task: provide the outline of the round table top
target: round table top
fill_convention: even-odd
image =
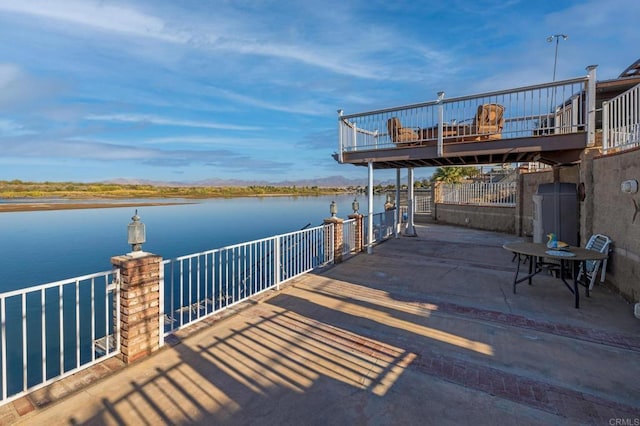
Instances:
[[[503,244],[503,248],[514,253],[522,254],[531,256],[542,257],[564,260],[580,261],[595,260],[604,260],[609,256],[605,253],[601,253],[597,251],[578,247],[571,246],[560,251],[556,249],[550,249],[543,243],[518,242],[516,243]],[[574,255],[561,255],[549,254],[548,251],[555,251],[572,253]]]

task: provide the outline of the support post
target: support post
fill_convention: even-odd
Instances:
[[[414,222],[414,170],[411,166],[408,170],[408,181],[407,198],[408,196],[407,205],[407,213],[408,219],[407,224],[405,230],[405,236],[409,236],[413,237],[417,236],[415,229]]]
[[[343,134],[343,130],[344,126],[342,118],[343,114],[343,109],[339,109],[337,110],[338,114],[338,133],[339,144],[338,157],[338,161],[341,165],[343,162],[343,153],[344,149]]]
[[[111,261],[114,268],[119,270],[120,278],[120,310],[121,358],[126,365],[150,355],[160,347],[164,330],[160,330],[160,285],[161,279],[162,257],[152,254],[147,254],[143,256],[135,256],[125,255],[112,257]]]
[[[368,161],[368,193],[367,197],[368,201],[368,227],[367,250],[368,255],[373,253],[373,243],[374,239],[373,232],[373,163]]]
[[[400,197],[401,175],[401,169],[396,169],[396,180],[395,203],[396,209],[395,213],[394,234],[394,238],[399,238],[400,234],[401,218],[401,210]]]
[[[444,96],[444,92],[439,92],[438,97],[439,95],[438,104],[438,126],[437,149],[437,157],[443,157],[443,136],[444,108],[442,102],[441,102]]]

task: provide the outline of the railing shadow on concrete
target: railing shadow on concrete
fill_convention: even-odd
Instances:
[[[537,363],[517,351],[505,341],[500,342],[498,335],[513,325],[507,322],[519,316],[459,305],[455,301],[435,302],[420,281],[410,291],[395,279],[378,279],[376,273],[365,267],[363,275],[351,269],[333,268],[322,274],[306,277],[264,303],[252,305],[246,312],[228,318],[218,326],[203,328],[166,351],[156,354],[151,364],[130,367],[116,378],[105,380],[95,392],[106,392],[109,396],[101,399],[94,411],[64,412],[70,424],[156,424],[245,424],[260,418],[275,423],[307,424],[326,420],[309,407],[337,407],[352,396],[383,406],[391,406],[419,387],[428,395],[428,386],[443,382],[485,393],[490,397],[538,408],[566,419],[562,404],[549,397],[543,405],[535,398],[525,399],[517,392],[511,392],[512,386],[534,386],[545,395],[567,395],[571,403],[615,407],[617,413],[633,414],[629,406],[604,398],[586,397],[563,381],[568,373],[580,383],[587,379],[572,363],[559,365],[551,372],[557,377],[548,381],[532,379],[513,365]],[[416,264],[416,257],[431,259],[434,252],[451,268],[486,272],[494,280],[497,267],[511,264],[506,253],[498,260],[488,247],[502,251],[496,235],[493,243],[473,248],[494,263],[479,265],[466,260],[462,267],[457,256],[469,256],[469,250],[462,253],[451,242],[448,250],[441,249],[446,242],[436,241],[410,253],[414,257],[399,267]],[[488,314],[501,325],[488,333],[482,328],[471,331],[482,322],[474,314]],[[569,343],[555,342],[556,347],[564,345],[572,354],[581,343],[572,323]],[[548,333],[542,322],[522,317],[524,327]],[[397,261],[397,252],[392,250],[373,261],[380,263]],[[512,335],[533,346],[539,345],[538,339],[528,340],[521,330]],[[509,286],[512,268],[503,268],[505,285]],[[333,418],[343,420],[342,411],[332,412]],[[435,273],[430,285],[442,285]],[[598,350],[588,341],[582,344],[594,351]],[[514,356],[507,359],[496,357],[497,353]],[[354,258],[368,262],[369,257]]]
[[[126,388],[115,391],[114,398],[102,399],[102,406],[89,418],[82,418],[69,414],[70,424],[140,423],[189,424],[207,422],[213,424],[242,422],[255,418],[257,414],[248,410],[257,406],[276,408],[283,392],[294,397],[326,385],[326,380],[369,393],[374,397],[383,397],[415,358],[415,354],[395,346],[317,321],[310,317],[275,307],[257,320],[231,327],[221,336],[212,336],[210,345],[184,343],[174,346],[176,357],[156,368],[152,377],[134,376]],[[283,410],[281,417],[302,422],[312,413]]]

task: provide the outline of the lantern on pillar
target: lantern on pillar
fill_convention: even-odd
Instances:
[[[335,217],[338,211],[336,202],[334,201],[332,201],[330,205],[330,211],[331,217]]]
[[[128,242],[131,246],[134,253],[142,251],[142,244],[146,242],[145,227],[144,223],[140,222],[140,218],[136,208],[132,221],[128,226]]]
[[[352,205],[353,213],[356,214],[357,214],[359,210],[359,201],[358,203],[357,198],[354,198],[354,202],[353,200]]]

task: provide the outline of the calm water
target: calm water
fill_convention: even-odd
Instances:
[[[127,241],[127,227],[136,208],[115,208],[7,213],[0,213],[0,292],[26,287],[111,269],[110,258],[130,251]],[[138,213],[146,227],[147,243],[143,245],[144,250],[169,258],[185,255],[298,230],[309,224],[317,227],[329,214],[329,205],[333,199],[338,205],[338,216],[345,219],[351,212],[352,196],[242,198],[205,200],[185,205],[138,207]],[[375,197],[374,212],[383,212],[384,197]],[[367,203],[365,196],[359,196],[361,211],[366,213]]]

